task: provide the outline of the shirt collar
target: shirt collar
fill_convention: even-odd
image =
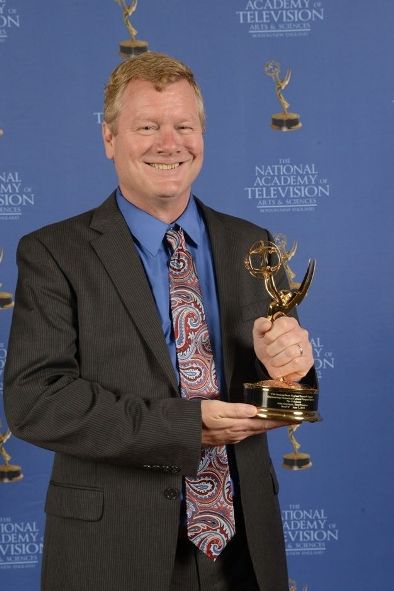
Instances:
[[[137,207],[131,203],[123,196],[119,187],[115,193],[118,206],[131,232],[138,242],[154,256],[156,256],[162,244],[164,236],[167,230],[177,225],[181,227],[187,235],[197,246],[201,241],[201,230],[202,218],[197,206],[196,202],[193,196],[190,197],[187,207],[178,219],[171,224],[168,224],[158,219]]]

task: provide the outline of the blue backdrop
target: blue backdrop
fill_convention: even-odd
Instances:
[[[172,54],[188,63],[196,73],[207,102],[206,167],[193,188],[211,206],[248,219],[285,235],[289,245],[297,238],[300,247],[290,266],[301,279],[310,256],[318,259],[317,276],[299,313],[313,340],[321,387],[322,424],[303,425],[296,436],[312,457],[312,469],[292,473],[281,468],[282,455],[291,449],[285,430],[271,435],[271,448],[281,485],[281,499],[290,573],[299,591],[392,590],[392,427],[393,403],[391,369],[393,318],[391,300],[394,292],[392,176],[394,85],[392,74],[394,4],[389,0],[215,0],[140,0],[133,20],[141,39],[147,39],[151,49]],[[110,72],[119,61],[118,43],[127,37],[119,6],[112,0],[74,0],[67,2],[19,0],[0,0],[0,193],[0,279],[2,291],[14,292],[16,277],[15,252],[19,237],[38,227],[85,210],[101,202],[116,185],[112,166],[104,157],[100,134],[103,87]],[[24,478],[14,483],[0,483],[0,588],[16,591],[38,591],[44,522],[43,505],[52,456],[12,437],[5,445],[14,463],[22,466]],[[301,117],[303,128],[288,134],[270,128],[271,115],[280,110],[272,80],[264,74],[264,64],[272,58],[280,63],[282,78],[290,67],[293,75],[284,95]],[[0,374],[4,366],[12,309],[0,308]],[[7,426],[2,409],[0,433],[5,433]]]

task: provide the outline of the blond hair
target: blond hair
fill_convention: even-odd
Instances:
[[[186,80],[190,85],[194,91],[196,98],[200,121],[203,131],[205,128],[205,116],[204,105],[202,95],[199,87],[195,80],[192,70],[187,66],[177,59],[161,53],[155,52],[147,52],[127,60],[118,65],[112,73],[105,88],[104,99],[104,120],[108,125],[113,133],[116,133],[117,120],[121,107],[122,96],[129,82],[139,79],[148,81],[152,83],[157,91],[161,91],[170,84],[182,80]]]

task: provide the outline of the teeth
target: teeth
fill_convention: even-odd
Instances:
[[[160,170],[167,170],[174,169],[178,167],[179,167],[180,163],[169,164],[155,163],[150,163],[150,167],[151,166]]]

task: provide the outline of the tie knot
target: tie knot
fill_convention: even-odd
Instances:
[[[173,254],[179,247],[185,248],[185,240],[183,232],[181,228],[176,229],[171,229],[166,232],[165,237],[167,242]]]

